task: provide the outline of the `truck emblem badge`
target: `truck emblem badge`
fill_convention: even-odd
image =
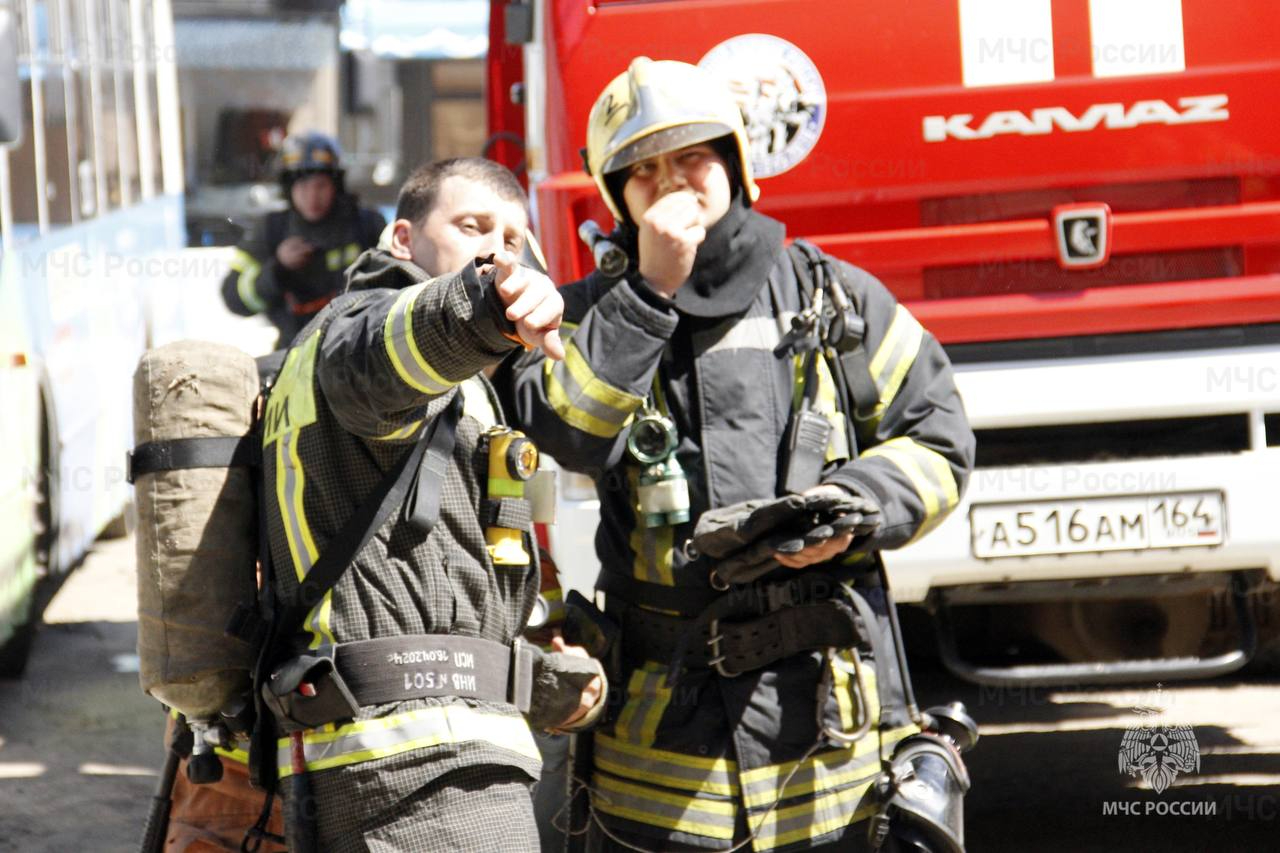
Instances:
[[[805,159],[815,147],[824,125],[827,109],[827,97],[824,83],[814,62],[795,45],[774,36],[762,34],[744,34],[729,39],[712,48],[698,64],[724,80],[738,101],[748,136],[752,169],[758,179],[785,173]]]
[[[1166,725],[1154,720],[1160,710],[1148,708],[1135,708],[1143,718],[1141,723],[1126,730],[1122,738],[1118,756],[1119,771],[1135,778],[1141,776],[1157,794],[1163,793],[1182,773],[1198,773],[1200,769],[1200,754],[1197,739],[1191,726]]]
[[[1059,265],[1065,269],[1090,269],[1103,266],[1108,262],[1111,250],[1112,216],[1108,205],[1100,203],[1059,205],[1052,210],[1053,228],[1057,244]]]

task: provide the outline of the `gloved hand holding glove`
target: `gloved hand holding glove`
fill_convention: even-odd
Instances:
[[[861,496],[852,495],[835,486],[820,486],[805,494],[772,499],[756,499],[709,511],[699,518],[691,543],[692,548],[713,560],[712,571],[719,581],[729,584],[749,583],[784,564],[794,568],[828,559],[834,555],[808,560],[800,556],[806,553],[821,553],[821,549],[808,551],[838,538],[849,537],[853,539],[873,534],[880,524],[879,509],[875,502]]]

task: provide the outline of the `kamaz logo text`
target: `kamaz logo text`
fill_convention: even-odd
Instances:
[[[1152,124],[1175,125],[1227,121],[1230,117],[1227,94],[1179,98],[1177,108],[1162,100],[1141,100],[1127,108],[1121,103],[1095,104],[1079,115],[1063,107],[1048,107],[1035,109],[1028,113],[1016,110],[992,112],[976,127],[973,115],[928,116],[923,119],[923,134],[925,142],[942,142],[948,139],[977,140],[1012,134],[1029,136],[1049,134],[1057,130],[1073,133],[1097,130],[1100,126],[1110,130],[1129,129]]]

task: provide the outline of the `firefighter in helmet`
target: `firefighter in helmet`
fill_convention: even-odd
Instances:
[[[977,737],[960,705],[920,712],[914,704],[880,553],[926,535],[956,507],[973,465],[974,441],[944,350],[874,276],[805,245],[787,247],[783,225],[751,209],[758,196],[740,111],[726,87],[695,65],[638,58],[603,90],[588,119],[587,168],[618,225],[611,238],[628,253],[629,266],[617,280],[598,272],[564,288],[565,358],[557,363],[530,352],[514,370],[509,395],[517,422],[563,466],[595,476],[602,513],[596,539],[606,611],[590,615],[598,653],[612,659],[616,702],[594,737],[587,789],[591,816],[588,849],[617,850],[962,850],[961,798],[969,783],[959,752]]]
[[[288,137],[282,146],[280,177],[282,192],[289,205],[287,210],[267,214],[237,248],[222,288],[223,298],[230,310],[245,317],[264,312],[280,332],[278,347],[286,346],[303,326],[345,286],[344,271],[364,250],[375,246],[386,222],[377,211],[359,207],[356,198],[345,190],[340,148],[334,138],[314,131]]]

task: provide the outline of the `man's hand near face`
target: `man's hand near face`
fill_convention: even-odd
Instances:
[[[521,265],[512,253],[504,251],[495,254],[496,287],[500,300],[506,308],[505,317],[515,324],[518,336],[527,346],[540,348],[550,359],[561,360],[564,356],[564,349],[558,331],[562,320],[564,303],[554,284],[548,277]]]
[[[701,224],[702,212],[695,195],[688,191],[677,191],[664,195],[645,211],[638,224],[639,272],[651,285],[665,296],[672,297],[690,276],[698,248],[706,237],[706,230]]]

